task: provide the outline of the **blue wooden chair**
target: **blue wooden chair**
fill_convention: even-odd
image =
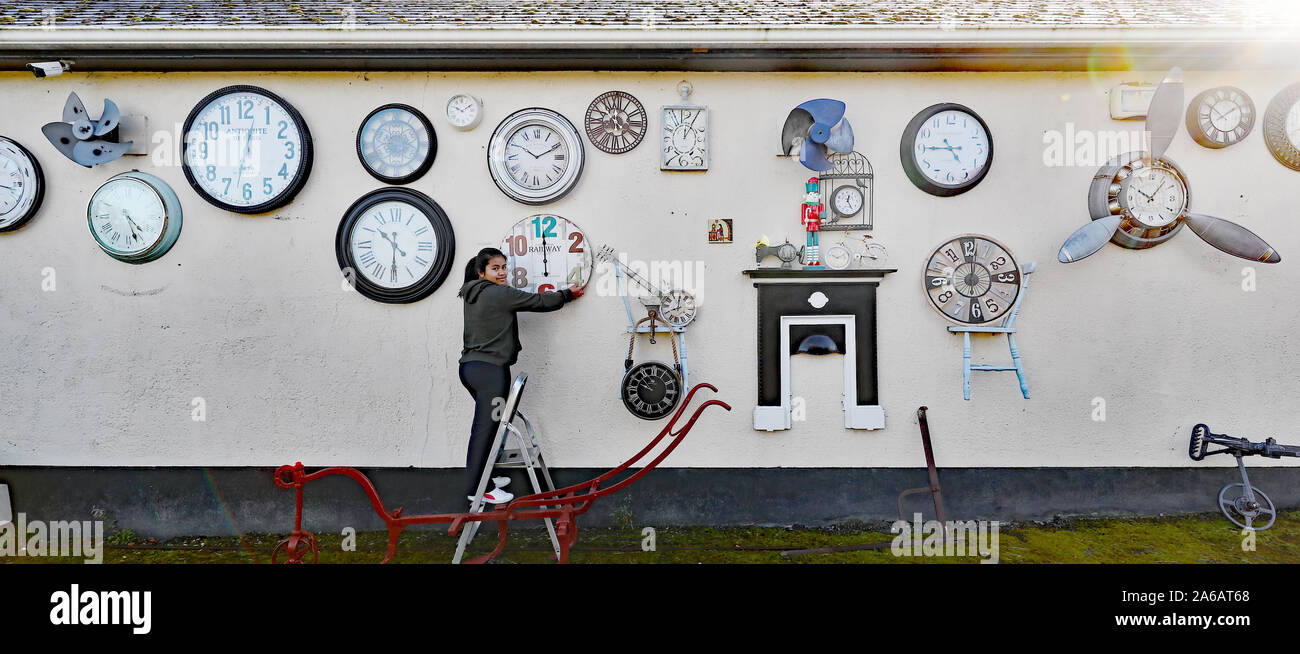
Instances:
[[[1000,326],[948,326],[950,333],[962,333],[964,338],[963,351],[963,392],[965,400],[970,400],[971,390],[971,371],[1015,371],[1018,377],[1021,390],[1027,400],[1030,396],[1024,373],[1020,354],[1015,342],[1014,336],[1017,331],[1014,324],[1027,291],[1029,276],[1036,270],[1036,262],[1032,262],[1021,268],[1022,287],[1012,309],[1004,318]],[[971,363],[971,333],[992,334],[1006,334],[1012,361],[1012,366],[999,366]]]

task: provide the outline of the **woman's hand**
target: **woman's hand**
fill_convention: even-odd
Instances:
[[[576,300],[584,295],[585,291],[585,285],[581,286],[574,286],[568,287],[568,289],[572,295],[572,299]]]

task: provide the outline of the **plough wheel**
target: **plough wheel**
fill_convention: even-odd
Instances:
[[[1232,523],[1244,529],[1265,530],[1272,526],[1276,518],[1276,512],[1272,500],[1258,488],[1253,486],[1254,502],[1247,499],[1242,482],[1226,485],[1219,493],[1219,504],[1222,511]]]
[[[290,550],[290,539],[283,540],[276,546],[272,553],[272,564],[280,563],[279,557],[283,554],[286,558],[283,563],[304,563],[302,558],[308,549],[313,557],[311,563],[315,564],[318,560],[318,550],[316,541],[313,535],[307,534],[299,539],[297,552]]]

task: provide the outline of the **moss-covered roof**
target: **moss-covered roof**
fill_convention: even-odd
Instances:
[[[686,27],[711,28],[830,26],[871,27],[881,26],[930,27],[945,29],[1106,27],[1260,27],[1300,26],[1300,4],[1292,0],[949,0],[846,0],[824,1],[788,0],[431,0],[300,0],[293,2],[267,0],[49,0],[36,2],[0,0],[0,27],[223,27],[246,26],[277,27],[365,27],[476,28],[542,26],[591,28],[629,26],[664,28]]]

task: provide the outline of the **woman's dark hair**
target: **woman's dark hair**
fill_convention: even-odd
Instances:
[[[464,283],[467,283],[479,279],[481,274],[485,272],[490,261],[494,258],[506,258],[504,253],[496,248],[487,247],[479,251],[477,255],[471,258],[466,265]]]

